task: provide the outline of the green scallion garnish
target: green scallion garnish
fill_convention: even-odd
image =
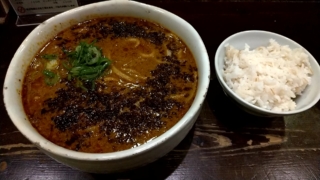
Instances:
[[[94,88],[94,82],[97,78],[101,76],[104,71],[108,68],[111,63],[111,61],[107,58],[102,55],[102,50],[92,44],[95,42],[89,44],[85,42],[80,42],[80,44],[76,47],[74,51],[70,52],[66,52],[69,59],[69,63],[63,63],[64,68],[65,68],[69,71],[68,78],[69,80],[73,78],[83,81],[92,83],[92,88]],[[76,84],[79,85],[79,83]]]
[[[43,58],[47,60],[53,60],[57,59],[57,55],[53,54],[45,54],[41,56]]]
[[[56,74],[53,72],[45,69],[43,72],[43,73],[45,76],[45,83],[50,86],[52,86],[56,84],[59,80],[60,78],[58,74]]]

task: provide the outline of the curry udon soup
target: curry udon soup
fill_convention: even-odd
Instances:
[[[77,151],[95,153],[120,151],[141,145],[159,136],[177,123],[188,110],[194,98],[197,87],[198,74],[196,64],[193,56],[188,48],[181,39],[171,32],[158,24],[141,19],[125,17],[110,17],[94,19],[77,24],[59,33],[44,46],[35,56],[27,70],[23,84],[22,98],[25,111],[30,121],[40,134],[52,142],[65,148]]]

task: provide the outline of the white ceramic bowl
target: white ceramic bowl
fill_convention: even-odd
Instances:
[[[272,117],[289,115],[299,113],[304,111],[312,107],[319,101],[320,97],[320,68],[318,63],[314,57],[305,49],[302,46],[290,39],[281,35],[272,32],[262,31],[253,30],[251,31],[246,31],[240,32],[230,36],[221,43],[216,52],[215,57],[215,69],[218,80],[223,89],[227,96],[231,97],[242,109],[254,115],[268,117]],[[268,46],[270,38],[276,41],[281,45],[289,45],[290,48],[303,48],[307,54],[308,54],[313,73],[311,85],[308,86],[304,91],[302,95],[295,99],[297,105],[295,110],[290,111],[286,112],[276,112],[261,108],[257,106],[247,102],[240,98],[232,89],[228,87],[223,78],[223,74],[225,51],[225,47],[228,43],[238,49],[244,49],[245,43],[249,45],[250,49],[254,49],[260,46]]]
[[[103,173],[117,172],[144,165],[153,161],[163,156],[174,148],[186,135],[192,127],[198,116],[206,95],[210,79],[210,68],[208,56],[206,49],[201,38],[195,29],[188,23],[179,17],[165,10],[152,6],[132,1],[123,0],[119,1],[105,1],[76,8],[58,15],[44,22],[37,27],[30,33],[17,50],[12,60],[8,69],[4,84],[4,102],[8,113],[13,122],[20,132],[46,154],[59,162],[76,169],[88,172]],[[177,34],[188,46],[192,52],[196,60],[199,74],[198,89],[193,103],[188,111],[185,115],[177,124],[162,135],[147,143],[135,148],[118,152],[110,153],[85,153],[69,150],[56,145],[52,143],[40,135],[32,126],[27,119],[22,106],[20,94],[22,86],[22,81],[28,65],[35,54],[49,39],[62,30],[72,25],[95,17],[106,16],[129,16],[147,19],[158,23]]]

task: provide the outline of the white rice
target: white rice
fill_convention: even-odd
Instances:
[[[292,99],[301,94],[306,87],[310,85],[312,72],[307,54],[300,48],[290,49],[288,45],[280,46],[275,40],[270,39],[268,47],[259,47],[253,50],[246,44],[244,50],[239,50],[229,45],[226,46],[226,54],[224,68],[224,79],[228,86],[237,94],[246,101],[263,108],[274,111],[286,111],[295,110],[296,104]]]

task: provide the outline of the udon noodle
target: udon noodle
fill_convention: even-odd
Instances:
[[[59,33],[42,48],[35,56],[27,70],[23,85],[22,98],[25,111],[30,121],[40,134],[52,142],[62,147],[77,151],[97,153],[119,151],[138,146],[156,138],[176,124],[183,116],[190,107],[196,93],[198,76],[195,61],[189,49],[181,39],[173,33],[158,24],[141,19],[126,17],[110,17],[89,20],[73,26]],[[73,75],[70,68],[74,63],[70,61],[70,54],[82,43],[93,45],[102,53],[102,60],[110,60],[111,64],[99,76],[91,81]]]

